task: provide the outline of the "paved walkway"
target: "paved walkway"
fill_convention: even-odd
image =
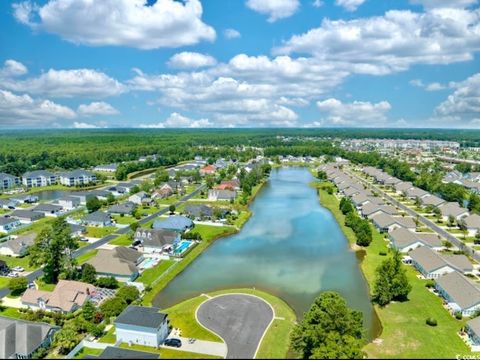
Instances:
[[[21,297],[13,298],[6,297],[2,299],[2,306],[4,306],[14,308],[27,308],[27,306],[22,305],[20,298]]]
[[[228,349],[227,358],[253,359],[264,335],[274,317],[274,312],[270,304],[258,297],[245,294],[227,294],[214,297],[201,304],[197,311],[197,320],[201,325],[217,334],[226,342]]]
[[[177,338],[181,340],[182,344],[181,348],[173,348],[175,350],[191,352],[203,354],[207,355],[218,356],[225,358],[227,355],[227,347],[225,343],[221,342],[216,342],[200,340],[196,340],[192,343],[189,343],[189,338],[175,336],[175,333],[171,333],[169,338]],[[160,347],[167,348],[171,348],[167,346],[163,345]]]

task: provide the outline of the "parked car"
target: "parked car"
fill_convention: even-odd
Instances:
[[[13,271],[7,274],[8,277],[13,277],[11,278],[15,277],[19,277],[19,274],[17,272],[13,272]]]
[[[166,340],[165,339],[164,345],[169,346],[180,348],[182,345],[182,343],[180,339],[175,338],[171,338]]]
[[[84,237],[80,237],[79,240],[79,241],[88,242],[88,239]]]
[[[35,283],[31,282],[28,284],[28,288],[31,289],[36,289],[36,287]]]
[[[20,266],[17,266],[11,269],[14,271],[17,272],[23,272],[24,270],[24,268]]]

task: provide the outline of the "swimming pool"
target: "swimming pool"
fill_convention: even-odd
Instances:
[[[152,268],[157,262],[157,260],[153,258],[149,258],[145,260],[140,264],[140,268],[147,269]]]
[[[178,255],[182,254],[190,245],[192,242],[193,241],[186,240],[182,240],[178,246],[177,246],[175,250],[175,254]]]

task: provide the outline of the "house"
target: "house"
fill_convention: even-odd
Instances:
[[[33,208],[32,211],[37,212],[43,213],[45,216],[52,217],[56,217],[60,215],[62,213],[63,207],[58,205],[51,204],[45,203],[47,204],[40,204]]]
[[[168,319],[168,315],[160,312],[160,309],[155,307],[145,307],[129,305],[114,321],[116,338],[117,342],[129,343],[144,346],[157,347],[161,345],[167,337],[169,333]]]
[[[393,216],[398,215],[398,211],[397,210],[394,206],[386,205],[381,205],[370,203],[368,203],[363,206],[361,210],[362,216],[363,216],[370,219],[371,218],[376,215],[382,213]]]
[[[87,201],[95,197],[94,191],[74,191],[76,192],[72,192],[69,196],[74,197],[76,197],[80,199],[80,204],[82,205],[86,205]]]
[[[93,285],[77,281],[64,280],[60,280],[52,292],[39,290],[31,288],[27,289],[21,298],[21,303],[31,309],[69,313],[74,311],[81,307],[97,292]]]
[[[127,183],[123,182],[124,183],[118,183],[115,187],[116,191],[120,194],[130,193],[131,189],[132,189],[137,186],[137,184],[132,182],[131,183]]]
[[[194,227],[194,224],[192,220],[184,216],[175,215],[163,220],[159,220],[155,221],[153,225],[153,229],[163,229],[175,231],[179,232],[183,232]]]
[[[0,173],[0,190],[6,190],[20,185],[20,180],[18,177],[1,172]]]
[[[11,317],[0,316],[0,358],[5,359],[30,359],[35,351],[40,348],[48,348],[53,340],[53,336],[59,328],[43,322],[34,322],[10,318]]]
[[[236,191],[229,190],[211,189],[210,189],[208,193],[208,200],[211,201],[218,201],[222,200],[229,201],[234,200],[236,197]]]
[[[348,197],[351,197],[360,193],[362,190],[352,186],[349,186],[349,187],[342,190],[343,194]]]
[[[118,165],[114,163],[113,164],[99,165],[94,168],[94,171],[104,172],[115,173],[117,169]]]
[[[83,170],[73,170],[75,171],[64,172],[59,174],[59,182],[64,185],[69,186],[74,186],[88,184],[96,182],[96,175],[91,172]]]
[[[143,253],[151,253],[160,252],[164,249],[173,246],[181,240],[180,234],[174,231],[162,229],[141,229],[139,228],[136,232],[134,238],[135,241],[141,241],[143,248]]]
[[[195,219],[201,220],[202,219],[211,218],[213,215],[213,210],[210,206],[199,204],[201,205],[187,205],[184,210],[184,214]]]
[[[112,346],[107,346],[98,356],[92,355],[88,355],[83,358],[86,359],[143,359],[159,359],[159,354],[156,353],[133,350]]]
[[[213,165],[206,165],[206,166],[200,169],[200,175],[204,176],[207,175],[211,175],[215,173],[216,169],[217,168]]]
[[[87,225],[94,226],[102,227],[112,225],[112,223],[110,215],[104,212],[100,211],[97,211],[86,215],[83,220],[83,223]]]
[[[446,220],[451,216],[452,216],[457,220],[461,219],[461,218],[469,215],[469,213],[467,209],[459,206],[458,203],[454,202],[449,202],[444,204],[439,207],[442,215],[443,219]]]
[[[366,192],[362,192],[353,196],[351,199],[354,204],[357,208],[359,208],[368,203],[376,204],[378,205],[383,204],[383,200],[381,198],[377,197],[371,196]]]
[[[174,191],[171,186],[167,183],[166,183],[159,188],[160,189],[155,190],[151,197],[154,199],[159,198],[161,199],[166,198],[172,195],[173,195]]]
[[[133,281],[138,277],[139,273],[138,265],[144,260],[143,255],[137,251],[126,247],[118,246],[111,250],[99,249],[96,255],[86,262],[95,267],[98,276],[105,277],[113,276],[119,281],[125,282],[129,281]]]
[[[432,206],[437,207],[446,202],[445,200],[434,195],[429,195],[420,199],[420,203],[421,202],[423,206]]]
[[[473,236],[477,234],[480,230],[480,216],[476,214],[472,214],[472,215],[467,216],[463,219],[465,222],[468,231],[470,236]]]
[[[111,206],[107,211],[110,214],[118,214],[131,215],[134,211],[136,207],[136,204],[130,201],[127,201],[122,203]]]
[[[57,183],[57,175],[48,171],[44,170],[36,170],[38,171],[26,172],[22,177],[22,182],[24,186],[31,187],[37,187],[44,186],[53,185]]]
[[[71,237],[72,236],[75,237],[79,237],[86,233],[87,231],[87,230],[86,226],[74,224],[69,224]]]
[[[0,217],[0,233],[8,233],[15,230],[22,225],[19,219],[12,217]]]
[[[16,210],[11,213],[11,216],[16,218],[20,220],[21,223],[25,224],[29,224],[40,219],[45,217],[45,214],[40,212],[36,212],[31,210],[27,210],[19,209],[20,210]]]
[[[101,190],[97,189],[96,190],[92,190],[91,189],[90,194],[96,197],[100,200],[107,200],[109,196],[110,195],[114,195],[109,191],[105,190]]]
[[[465,330],[468,335],[470,341],[472,346],[472,351],[476,351],[475,350],[479,351],[480,349],[480,317],[476,317],[476,318],[470,320],[466,323]]]
[[[383,184],[386,186],[393,186],[403,181],[395,177],[389,177],[383,180]],[[381,182],[382,184],[382,181]]]
[[[63,208],[63,210],[69,211],[74,209],[80,206],[80,198],[71,196],[66,196],[59,199],[58,199],[56,203]]]
[[[10,256],[17,257],[21,257],[26,255],[29,247],[34,244],[37,234],[35,233],[29,233],[27,234],[20,235],[15,238],[5,241],[7,242],[0,243],[0,254]]]
[[[32,204],[38,202],[39,199],[38,196],[32,195],[26,195],[24,196],[15,196],[17,197],[10,199],[16,201],[19,203],[21,203]]]
[[[436,280],[436,288],[441,296],[444,298],[452,312],[461,311],[463,316],[472,316],[480,307],[480,286],[458,272],[452,272],[447,274],[446,274]]]
[[[19,202],[13,199],[0,199],[0,208],[7,209],[15,209]]]
[[[426,278],[436,278],[450,272],[458,271],[462,273],[471,273],[473,270],[473,266],[465,255],[452,255],[440,254],[426,246],[421,246],[409,252],[409,256],[412,258],[412,262],[419,272]]]
[[[234,180],[223,180],[220,184],[222,187],[223,185],[225,189],[231,188],[229,189],[235,190],[239,190],[240,188],[240,181],[236,179],[232,179]]]
[[[406,197],[410,199],[414,199],[418,198],[421,199],[427,196],[432,195],[426,191],[416,187],[413,187],[408,189],[405,192]]]
[[[395,191],[399,194],[403,193],[412,188],[413,186],[414,185],[410,182],[401,182],[394,185],[394,187]]]
[[[374,225],[381,231],[390,232],[396,228],[403,227],[412,230],[416,230],[416,225],[414,220],[410,217],[394,217],[382,212],[376,215],[371,218]]]
[[[142,191],[132,195],[127,199],[131,202],[138,205],[147,204],[151,202],[151,198],[150,197],[146,192]]]
[[[391,231],[389,234],[389,238],[393,247],[403,253],[407,253],[412,250],[420,246],[427,246],[433,249],[438,250],[443,249],[443,244],[438,235],[431,233],[415,233],[405,228],[401,227]]]

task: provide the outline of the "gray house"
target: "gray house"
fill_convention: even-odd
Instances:
[[[171,247],[176,243],[180,241],[180,234],[174,231],[162,229],[138,229],[135,234],[134,241],[141,241],[143,246],[143,253],[152,253],[162,251],[166,247]]]
[[[436,288],[441,296],[445,299],[449,308],[454,312],[461,311],[463,316],[470,316],[480,309],[480,286],[458,272],[453,272],[443,276],[436,280]]]
[[[100,211],[96,211],[85,216],[83,220],[84,224],[94,226],[100,226],[98,227],[108,226],[112,224],[110,215],[104,212]]]
[[[22,182],[24,186],[31,187],[36,187],[52,185],[57,183],[57,175],[51,172],[44,170],[36,170],[38,171],[26,172],[22,177]]]
[[[49,204],[40,204],[36,206],[36,207],[32,209],[34,212],[38,212],[42,213],[46,216],[55,217],[61,214],[63,207],[59,205]]]
[[[136,204],[130,201],[126,201],[126,202],[114,205],[110,207],[107,211],[110,214],[118,214],[131,215],[135,209],[136,208]]]
[[[34,244],[37,234],[35,233],[27,233],[29,234],[24,234],[17,237],[9,240],[0,244],[0,254],[9,256],[18,257],[24,256],[27,252],[29,247]]]
[[[20,185],[20,180],[18,177],[1,172],[0,173],[0,190],[6,190]]]
[[[45,323],[27,321],[0,316],[0,358],[7,359],[11,358],[24,359],[30,358],[35,351],[41,347],[48,348],[52,342],[54,333],[58,330],[58,328]]]
[[[98,276],[114,277],[118,280],[124,282],[129,281],[133,281],[138,277],[139,273],[138,265],[142,262],[144,258],[142,254],[135,250],[126,247],[118,246],[111,250],[99,249],[96,255],[86,262],[95,267]]]

